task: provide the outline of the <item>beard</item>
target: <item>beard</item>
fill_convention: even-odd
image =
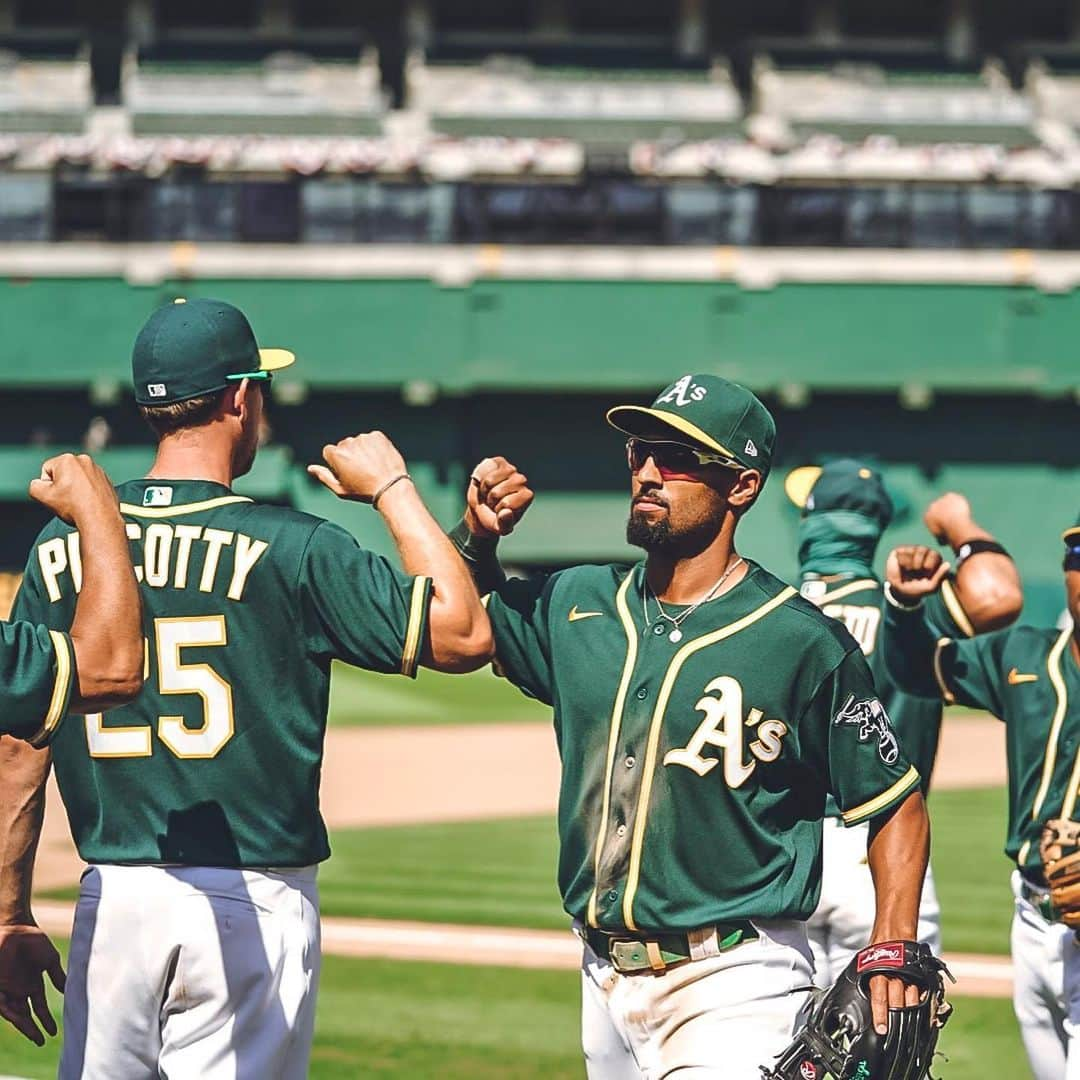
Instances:
[[[723,521],[723,515],[709,516],[677,528],[672,527],[670,512],[654,521],[648,520],[632,508],[626,527],[626,539],[628,544],[641,548],[648,553],[678,558],[693,557],[709,546],[715,539]]]

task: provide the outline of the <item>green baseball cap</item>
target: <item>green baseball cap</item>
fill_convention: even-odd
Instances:
[[[294,354],[284,349],[260,349],[248,320],[237,308],[223,301],[207,299],[179,300],[154,310],[137,336],[132,353],[132,369],[136,403],[146,406],[172,404],[224,389],[229,382],[247,378],[266,379],[271,372],[290,366],[295,360]]]
[[[768,475],[775,445],[776,427],[772,416],[759,399],[748,389],[720,377],[707,374],[684,375],[662,391],[650,406],[620,405],[608,410],[607,420],[616,429],[647,441],[671,441],[700,446],[724,455],[735,465],[760,472],[763,479]]]
[[[819,466],[804,466],[791,471],[785,479],[784,488],[790,500],[802,509],[804,516],[831,510],[848,510],[878,521],[883,529],[893,519],[894,505],[886,489],[881,473],[866,463],[852,459],[838,459]]]

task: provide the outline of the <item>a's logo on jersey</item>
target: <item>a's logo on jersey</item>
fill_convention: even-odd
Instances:
[[[574,622],[583,619],[600,616],[604,613],[600,611],[579,611],[577,605],[574,605],[568,614],[568,622]]]
[[[681,765],[703,777],[720,764],[721,758],[701,756],[707,745],[723,750],[724,781],[732,788],[738,788],[753,774],[759,762],[772,762],[779,756],[788,726],[778,719],[765,719],[761,709],[752,708],[743,720],[743,689],[738,680],[730,676],[720,676],[710,681],[705,688],[705,695],[694,706],[706,716],[685,747],[668,751],[663,760],[664,765]],[[756,737],[749,745],[750,761],[744,760],[744,743],[747,728]]]
[[[156,507],[171,506],[173,499],[173,488],[168,486],[151,486],[145,489],[142,502],[143,507]]]
[[[1008,673],[1007,680],[1009,685],[1018,685],[1033,682],[1038,680],[1038,675],[1033,673],[1020,673],[1014,665]]]
[[[682,407],[704,399],[708,392],[706,387],[692,383],[692,375],[686,375],[678,380],[661,396],[656,400],[656,404],[669,403]]]
[[[876,738],[878,745],[878,754],[884,764],[893,766],[899,757],[899,746],[886,712],[879,699],[873,698],[857,701],[852,693],[834,720],[835,724],[859,725],[858,738],[861,743]]]
[[[151,384],[147,384],[147,392],[149,397],[156,398],[165,397],[167,393],[166,385],[161,383],[153,383]]]

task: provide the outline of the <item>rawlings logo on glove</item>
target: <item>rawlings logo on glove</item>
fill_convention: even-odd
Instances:
[[[816,1080],[827,1075],[839,1080],[924,1080],[928,1076],[940,1032],[953,1007],[945,1000],[943,974],[949,974],[943,962],[924,944],[910,941],[878,943],[859,952],[829,990],[815,993],[805,1028],[779,1057],[773,1069],[762,1066],[764,1080]],[[887,1033],[879,1036],[874,1026],[869,990],[870,979],[883,974],[919,988],[919,1004],[889,1009]]]

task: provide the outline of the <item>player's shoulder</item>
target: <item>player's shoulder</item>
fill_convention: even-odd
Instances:
[[[984,636],[988,639],[995,637],[1001,642],[1003,655],[1020,659],[1028,658],[1041,659],[1048,655],[1065,632],[1061,627],[1042,627],[1029,624],[1015,624],[1011,626]]]
[[[815,603],[801,595],[796,588],[756,564],[753,573],[748,579],[749,583],[760,591],[765,602],[782,599],[775,610],[778,632],[797,634],[802,655],[814,655],[827,666],[835,666],[848,653],[859,648],[854,638],[839,621],[826,615]]]

